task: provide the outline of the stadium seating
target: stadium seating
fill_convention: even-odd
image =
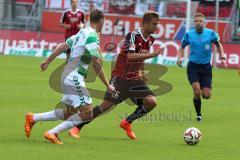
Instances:
[[[171,17],[185,17],[186,15],[186,5],[182,3],[168,3],[167,5],[166,16]],[[215,15],[215,7],[216,6],[212,5],[199,4],[198,9],[197,7],[197,12],[203,13],[206,17],[214,17]],[[230,14],[232,7],[233,6],[220,6],[219,17],[222,18],[228,18]]]

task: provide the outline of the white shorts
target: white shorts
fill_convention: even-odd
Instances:
[[[63,93],[63,97],[61,101],[62,102],[75,108],[85,105],[91,104],[92,102],[92,100],[87,89],[86,88],[84,80],[84,77],[81,75],[75,70],[71,71],[66,77],[62,77],[61,84],[62,89]]]

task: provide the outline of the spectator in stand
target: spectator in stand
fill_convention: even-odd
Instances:
[[[158,11],[160,17],[165,16],[165,12],[166,8],[165,10],[166,5],[165,7],[165,2],[161,2],[163,1],[159,2]]]
[[[71,8],[64,11],[61,17],[60,24],[61,27],[65,28],[65,37],[64,35],[65,40],[66,40],[73,35],[77,34],[78,33],[80,29],[84,27],[85,20],[84,19],[84,13],[78,9],[78,0],[71,0]],[[70,52],[70,50],[68,50],[67,53],[67,60],[68,60]]]
[[[145,2],[142,1],[144,0],[137,0],[135,7],[135,14],[138,16],[143,16],[143,15],[149,8],[149,4]]]

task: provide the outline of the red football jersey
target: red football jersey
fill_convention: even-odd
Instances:
[[[66,39],[77,33],[78,33],[79,29],[77,27],[79,24],[84,23],[84,13],[81,11],[77,9],[74,13],[71,9],[67,9],[69,10],[65,10],[62,15],[60,22],[63,23],[72,25],[70,29],[66,29],[65,32],[65,39]]]
[[[127,54],[135,53],[139,53],[143,50],[145,50],[149,51],[150,49],[150,47],[153,43],[155,39],[151,36],[148,37],[148,39],[145,39],[142,34],[141,32],[141,28],[138,28],[132,32],[127,34],[123,45],[121,48],[120,54],[118,56],[114,70],[112,72],[112,76],[117,76],[124,79],[129,79],[131,80],[136,79],[140,79],[140,72],[144,64],[144,61],[139,61],[131,62],[127,60]]]

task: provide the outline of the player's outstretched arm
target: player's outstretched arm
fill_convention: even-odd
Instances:
[[[158,49],[153,53],[148,53],[147,51],[143,51],[140,53],[128,53],[127,56],[127,60],[130,61],[139,61],[144,60],[155,57],[161,54],[163,54],[164,48],[160,48]]]
[[[226,67],[227,66],[226,62],[226,58],[224,52],[223,46],[222,46],[221,42],[219,42],[215,43],[215,44],[217,48],[218,53],[220,54],[219,58],[222,64]]]
[[[65,42],[64,43],[60,43],[54,50],[52,54],[44,61],[40,64],[40,67],[42,71],[45,71],[50,63],[58,56],[65,51],[69,49],[69,45]]]
[[[93,62],[93,66],[96,73],[100,79],[102,81],[109,91],[110,92],[114,92],[115,90],[115,88],[111,85],[109,84],[107,79],[104,73],[104,71],[102,67],[102,63],[100,62],[99,58],[95,57],[93,57],[92,62]]]
[[[86,24],[85,26],[85,23],[81,23],[77,25],[77,27],[79,30],[83,28],[85,28]]]
[[[184,48],[182,48],[181,45],[178,51],[177,61],[177,65],[181,67],[182,65],[182,58],[184,54]]]

